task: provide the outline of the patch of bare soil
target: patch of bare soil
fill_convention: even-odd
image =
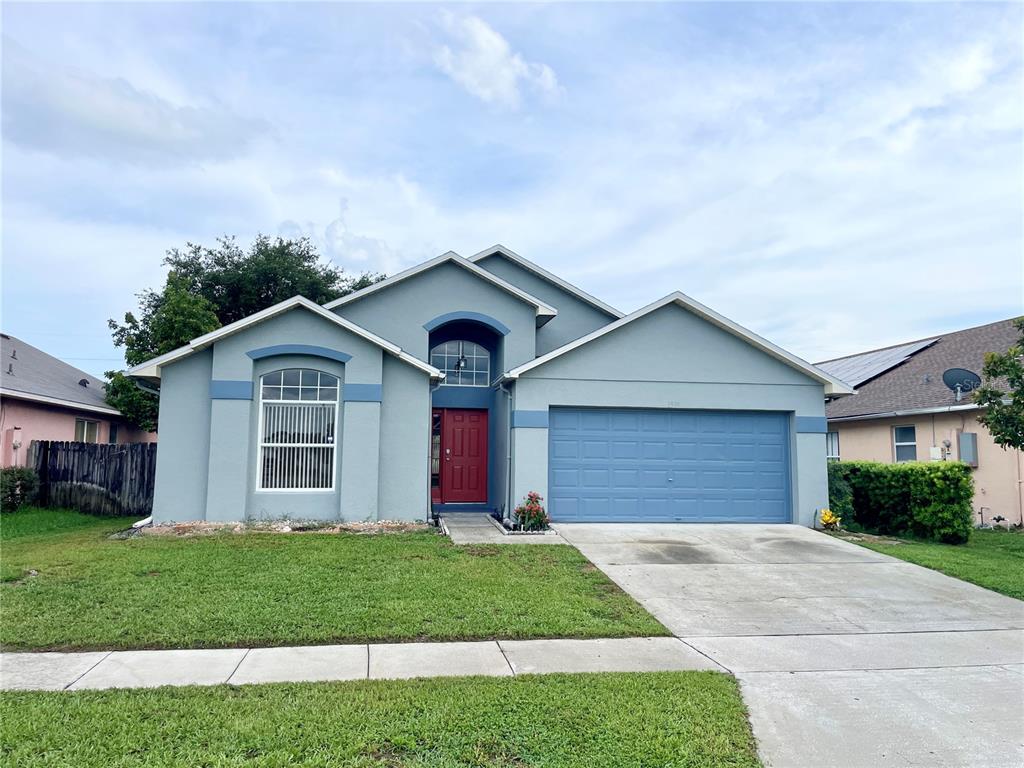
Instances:
[[[230,533],[236,534],[255,533],[274,533],[287,534],[310,533],[330,534],[347,533],[367,535],[412,532],[428,530],[428,524],[402,521],[380,521],[329,523],[285,520],[249,523],[232,522],[228,523],[197,522],[153,525],[139,530],[145,535],[156,536],[197,536]]]
[[[878,544],[893,545],[905,544],[905,542],[900,539],[889,536],[871,534],[860,532],[856,533],[847,531],[840,531],[829,533],[837,538],[854,542],[865,542]]]

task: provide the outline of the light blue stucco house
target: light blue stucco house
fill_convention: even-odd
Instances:
[[[824,400],[852,392],[851,387],[680,293],[673,293],[627,316],[504,247],[496,246],[467,259],[450,252],[323,306],[296,297],[194,340],[189,345],[135,367],[130,374],[161,389],[154,521],[297,519],[336,520],[422,520],[439,510],[486,510],[506,517],[531,489],[540,492],[554,521],[791,522],[812,526],[817,510],[827,505]]]

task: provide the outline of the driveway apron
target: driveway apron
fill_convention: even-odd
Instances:
[[[557,524],[558,532],[650,611],[678,637],[738,677],[764,764],[771,767],[976,766],[1024,766],[1024,603],[797,525]]]

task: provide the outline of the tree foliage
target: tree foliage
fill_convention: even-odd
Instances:
[[[341,269],[321,262],[315,247],[306,237],[294,240],[258,235],[247,251],[232,238],[221,238],[213,248],[189,242],[185,248],[168,251],[163,263],[171,269],[162,290],[147,289],[138,295],[139,313],[126,312],[122,322],[108,321],[115,344],[125,347],[126,364],[134,366],[185,345],[192,339],[297,295],[301,295],[320,304],[372,284],[384,276],[371,273],[350,276]],[[143,429],[156,429],[158,397],[141,390],[122,372],[107,372],[106,401]]]
[[[977,419],[987,427],[996,443],[1006,448],[1024,449],[1024,317],[1014,320],[1014,325],[1021,333],[1021,339],[1004,353],[988,353],[982,369],[985,384],[974,393],[974,402],[986,408]],[[1005,380],[1007,385],[1004,389],[999,380]]]

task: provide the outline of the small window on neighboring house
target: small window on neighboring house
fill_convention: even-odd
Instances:
[[[333,490],[335,478],[335,433],[339,396],[339,379],[327,373],[309,369],[285,369],[266,374],[261,377],[260,395],[261,399],[258,487],[262,490]]]
[[[958,454],[961,461],[974,468],[978,468],[978,452],[977,433],[958,432]]]
[[[79,442],[94,443],[98,442],[98,422],[84,419],[76,419],[75,424],[75,441]]]
[[[118,441],[118,435],[119,425],[115,423],[110,423],[108,437],[108,444],[116,444]]]
[[[839,432],[828,432],[826,436],[826,455],[828,461],[840,461],[839,436]]]
[[[894,448],[895,462],[917,461],[916,430],[912,424],[908,426],[894,426],[893,431]]]

